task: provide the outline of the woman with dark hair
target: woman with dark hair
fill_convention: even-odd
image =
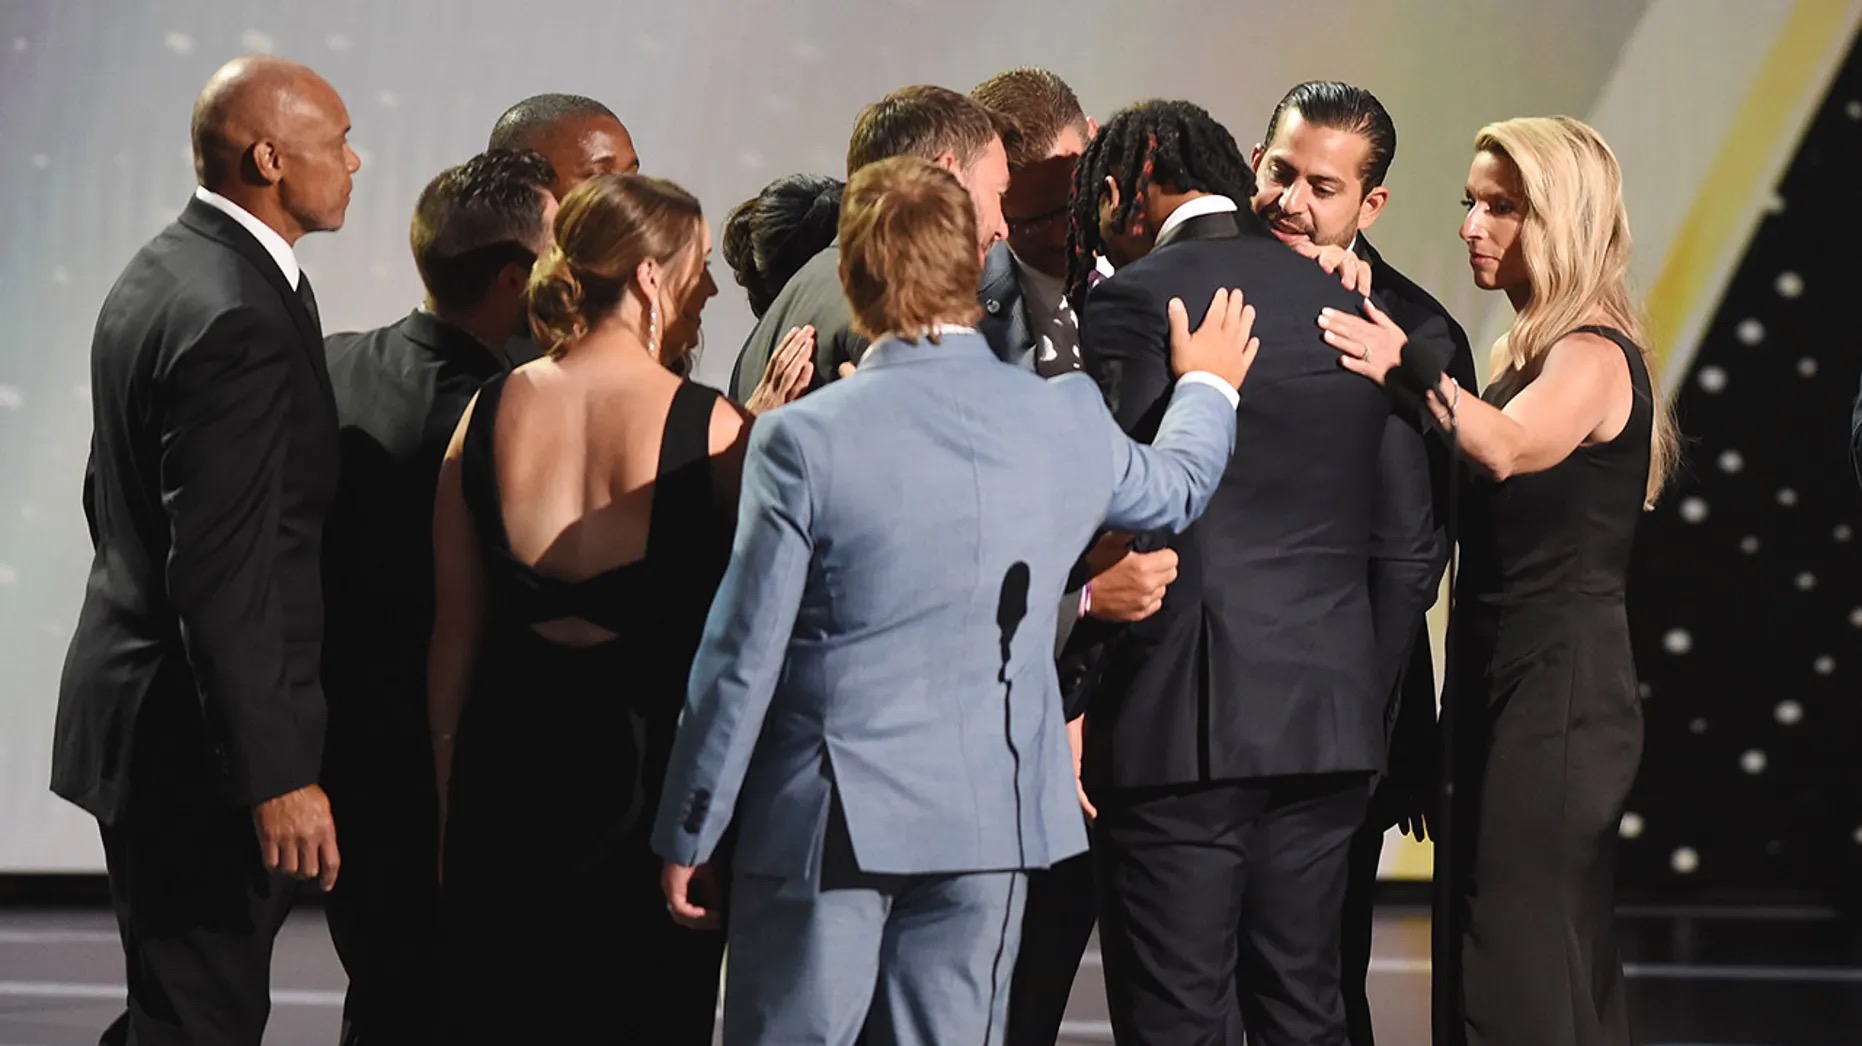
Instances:
[[[828,246],[835,237],[845,183],[825,176],[798,173],[785,176],[770,183],[756,196],[739,203],[728,215],[721,249],[740,286],[744,288],[754,315],[760,319],[791,277],[812,257]]]
[[[655,808],[699,633],[729,556],[749,412],[679,375],[698,340],[701,309],[717,289],[706,265],[710,233],[697,201],[670,181],[602,174],[567,194],[555,222],[553,248],[534,265],[529,290],[532,329],[546,356],[490,381],[465,411],[442,465],[435,514],[436,610],[429,659],[428,706],[444,828],[444,883],[453,1041],[637,1041],[628,1021],[653,1020],[656,1043],[710,1043],[724,936],[677,928],[665,911],[641,813]]]

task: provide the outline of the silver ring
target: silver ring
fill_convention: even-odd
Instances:
[[[1361,346],[1359,357],[1362,361],[1367,361],[1370,354],[1370,347],[1366,344]]]

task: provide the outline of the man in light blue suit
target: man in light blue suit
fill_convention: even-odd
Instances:
[[[1133,532],[1185,528],[1204,508],[1232,453],[1238,388],[1253,358],[1252,309],[1223,292],[1194,336],[1181,302],[1171,303],[1177,393],[1151,447],[1130,442],[1109,415],[1096,385],[1082,374],[1048,381],[1000,362],[975,329],[981,260],[974,205],[953,175],[920,159],[896,158],[860,168],[846,188],[840,222],[841,274],[859,332],[875,341],[856,375],[760,418],[749,441],[734,556],[707,623],[653,835],[672,916],[691,926],[716,925],[721,915],[703,868],[729,823],[736,822],[724,1023],[726,1043],[853,1043],[865,1024],[868,1043],[999,1043],[1019,938],[1025,874],[1085,850],[1052,650],[1057,604],[1069,570],[1102,524]]]

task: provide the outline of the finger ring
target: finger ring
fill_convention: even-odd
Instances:
[[[1361,360],[1368,360],[1370,353],[1370,347],[1367,345],[1362,345],[1360,349],[1359,356]]]

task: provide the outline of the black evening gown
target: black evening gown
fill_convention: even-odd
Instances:
[[[709,430],[717,393],[687,381],[676,392],[665,424],[645,556],[575,583],[547,577],[511,556],[499,501],[493,437],[505,377],[482,389],[467,432],[461,471],[465,498],[482,543],[488,612],[472,692],[462,713],[455,749],[443,882],[447,949],[441,1004],[455,1041],[710,1044],[725,934],[687,930],[672,923],[659,886],[660,860],[649,850],[648,837],[688,677],[708,610],[730,555],[731,523],[719,506],[710,471]],[[614,635],[596,646],[572,647],[545,640],[532,626],[561,619],[587,620]]]
[[[1626,573],[1645,497],[1654,409],[1651,384],[1640,350],[1615,329],[1586,328],[1619,344],[1628,361],[1634,394],[1631,416],[1620,435],[1606,444],[1579,448],[1554,468],[1498,482],[1466,479],[1461,573],[1457,583],[1456,644],[1447,714],[1452,716],[1454,803],[1446,850],[1450,928],[1434,968],[1457,1012],[1438,1022],[1449,1043],[1475,1046],[1612,1046],[1631,1042],[1623,974],[1613,931],[1615,845],[1624,804],[1638,768],[1643,742],[1643,718],[1625,608]]]

